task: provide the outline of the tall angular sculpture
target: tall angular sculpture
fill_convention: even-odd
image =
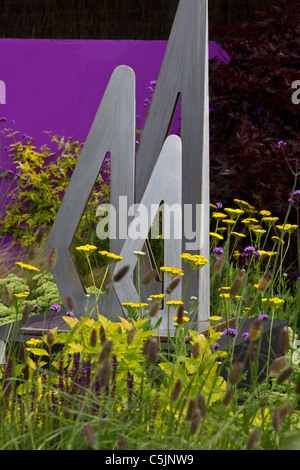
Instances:
[[[72,297],[75,305],[74,313],[79,316],[90,313],[95,306],[95,297],[91,296],[87,305],[85,291],[69,250],[85,206],[107,153],[111,151],[111,196],[110,203],[118,209],[118,197],[127,195],[128,205],[133,203],[149,205],[163,201],[169,204],[180,202],[184,219],[186,206],[192,208],[193,217],[191,221],[195,240],[185,232],[179,244],[176,239],[165,241],[165,264],[172,263],[181,268],[180,251],[209,256],[209,160],[208,137],[208,55],[207,0],[180,0],[178,8],[138,152],[135,159],[135,80],[133,71],[129,67],[121,66],[114,71],[97,113],[46,244],[46,255],[55,247],[58,252],[58,260],[53,273],[64,303],[68,295]],[[105,295],[101,300],[101,313],[114,318],[122,312],[121,301],[133,301],[135,295],[132,250],[145,240],[133,244],[129,234],[127,240],[110,240],[110,250],[117,254],[121,254],[131,267],[127,290],[118,286],[112,289],[112,295],[109,306]],[[187,296],[198,295],[199,307],[195,321],[203,322],[209,314],[209,263],[190,279]],[[181,137],[168,136],[179,95],[181,96]],[[170,182],[170,168],[174,179]],[[182,228],[187,225],[183,219]]]

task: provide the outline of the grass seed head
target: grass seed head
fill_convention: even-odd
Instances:
[[[171,397],[172,401],[176,401],[179,397],[181,391],[182,385],[182,380],[179,378],[176,382],[173,389]]]
[[[271,272],[267,272],[261,279],[259,283],[258,288],[261,291],[266,291],[269,287],[271,280],[272,275]]]
[[[56,248],[52,248],[50,251],[48,258],[48,261],[51,268],[54,268],[56,266],[57,260],[57,250]]]
[[[31,310],[29,305],[27,304],[23,307],[21,321],[22,326],[25,326],[27,323],[30,316]]]
[[[197,408],[193,411],[191,419],[190,431],[191,435],[195,435],[198,430],[201,420],[201,413],[200,409]]]
[[[180,284],[181,281],[182,280],[178,277],[174,279],[167,288],[166,291],[167,295],[168,294],[172,293],[179,284]]]
[[[117,283],[118,282],[120,282],[127,273],[129,271],[130,267],[129,265],[126,265],[117,272],[113,278],[113,281]]]
[[[2,299],[3,304],[8,307],[12,306],[14,302],[13,294],[9,287],[5,286],[4,286],[1,291]]]

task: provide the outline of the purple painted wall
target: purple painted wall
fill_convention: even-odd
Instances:
[[[120,65],[129,65],[136,73],[136,104],[137,116],[144,116],[144,100],[147,96],[147,87],[150,81],[158,78],[159,73],[167,43],[166,41],[88,40],[51,40],[19,39],[0,39],[0,80],[5,83],[5,103],[0,105],[0,116],[15,121],[14,129],[33,137],[37,147],[47,142],[47,136],[42,132],[49,131],[59,135],[71,136],[83,142],[86,138],[104,92],[114,68]],[[210,58],[219,54],[215,43],[210,43]],[[142,118],[137,117],[137,127],[141,126]]]

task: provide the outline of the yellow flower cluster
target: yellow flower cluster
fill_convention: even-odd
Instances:
[[[185,316],[184,316],[183,316],[181,320],[183,321],[181,322],[187,322],[191,320],[187,317]],[[176,322],[177,324],[178,318],[178,317],[174,317],[173,319],[175,323]]]
[[[160,266],[160,270],[169,274],[177,276],[184,276],[184,274],[183,270],[176,268],[172,267],[168,267],[162,266],[161,268]]]
[[[236,216],[240,216],[240,215],[244,214],[244,210],[239,209],[225,208],[224,211],[226,211],[228,214],[230,218],[232,218]]]
[[[275,223],[280,219],[277,217],[264,217],[260,220],[265,223],[269,226],[271,227]]]
[[[107,258],[111,261],[117,262],[122,260],[123,259],[122,257],[110,252],[104,251],[99,251],[98,253],[103,256]]]
[[[97,247],[93,245],[91,245],[87,244],[82,246],[76,247],[76,250],[80,251],[84,251],[87,252],[92,251],[96,249],[97,249]]]
[[[201,267],[205,265],[208,261],[204,256],[200,255],[192,255],[188,253],[184,253],[181,255],[181,259],[184,261],[188,262],[191,266],[200,268]]]
[[[212,238],[216,238],[222,240],[225,238],[223,236],[215,232],[210,232],[210,236],[214,237]]]
[[[21,292],[23,293],[14,294],[15,297],[19,298],[23,298],[28,296],[29,294],[29,292]]]
[[[31,265],[20,262],[16,262],[15,264],[21,267],[21,268],[33,271],[37,271],[40,272],[40,269],[37,268]]]
[[[167,301],[166,304],[172,306],[176,306],[183,305],[183,301],[169,300],[171,301]]]
[[[286,231],[291,234],[292,232],[296,230],[298,226],[296,225],[288,224],[284,224],[286,225],[276,225],[276,229],[277,228],[280,230],[282,230],[286,232]]]
[[[276,306],[281,305],[284,303],[284,300],[277,297],[273,297],[275,298],[270,298],[269,301],[272,306]],[[267,298],[265,298],[261,299],[262,302],[266,302],[267,300]]]
[[[163,298],[164,298],[164,294],[163,293],[161,294],[154,294],[149,296],[149,298],[153,299],[154,300],[159,300]]]
[[[134,303],[129,302],[125,303],[120,304],[126,308],[144,308],[148,306],[148,304],[146,303]]]

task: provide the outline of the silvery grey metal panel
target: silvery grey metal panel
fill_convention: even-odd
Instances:
[[[202,237],[198,252],[205,255],[209,254],[209,215],[208,211],[209,195],[209,182],[208,175],[209,163],[208,140],[208,115],[209,111],[208,102],[208,44],[207,21],[208,11],[207,0],[180,0],[178,8],[149,112],[141,140],[136,160],[136,201],[140,201],[154,166],[169,130],[174,110],[178,99],[178,95],[181,94],[181,131],[183,160],[182,173],[183,204],[192,204],[194,208],[198,203],[206,206],[202,212]],[[198,311],[198,317],[200,321],[209,316],[210,301],[209,296],[209,264],[199,271],[198,277],[191,278],[187,294],[187,298],[198,293],[200,286],[201,307]],[[184,239],[183,249],[185,252],[185,245],[186,239]]]
[[[166,139],[158,159],[151,175],[140,203],[147,208],[149,213],[148,224],[145,230],[147,234],[154,219],[155,213],[150,211],[150,205],[158,205],[163,201],[169,206],[176,205],[181,208],[182,199],[181,195],[182,183],[181,179],[182,167],[181,157],[182,153],[181,144],[181,140],[178,136],[172,135]],[[138,293],[134,279],[134,270],[137,264],[137,258],[133,251],[142,251],[144,243],[144,238],[134,240],[132,234],[132,225],[128,232],[128,236],[123,246],[120,254],[124,259],[116,265],[115,270],[118,270],[127,265],[131,266],[128,274],[118,283],[114,284],[114,288],[120,303],[127,302],[139,303],[139,298]],[[174,231],[170,229],[170,238],[164,240],[164,259],[166,266],[170,266],[181,268],[181,263],[182,243],[181,238],[176,239]],[[167,323],[167,309],[166,306],[159,313],[163,318],[160,328],[160,334],[167,334],[168,330]],[[177,300],[181,300],[182,296],[182,287],[180,283],[172,293],[172,299]],[[173,322],[173,312],[169,318],[170,331],[174,331]],[[163,215],[163,230],[168,230],[169,226],[165,217]],[[165,274],[163,274],[164,286],[168,286],[169,282]],[[136,207],[136,214],[139,214],[139,207]],[[146,298],[141,300],[145,302]]]
[[[120,66],[114,70],[96,115],[84,146],[58,212],[46,244],[45,252],[48,256],[52,248],[57,248],[58,260],[53,272],[60,294],[65,305],[67,296],[72,296],[75,305],[74,314],[78,316],[84,315],[92,309],[95,303],[95,296],[91,296],[87,302],[86,293],[69,249],[88,200],[107,152],[111,151],[111,171],[113,175],[111,182],[110,202],[117,210],[119,194],[127,195],[129,205],[134,204],[134,168],[135,146],[135,121],[136,117],[135,104],[135,75],[131,68],[126,66]],[[119,254],[124,240],[111,240],[110,250]],[[107,300],[105,296],[103,304]]]

